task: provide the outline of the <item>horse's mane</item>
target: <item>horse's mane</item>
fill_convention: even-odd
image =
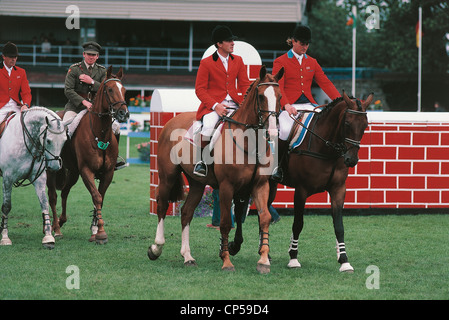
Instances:
[[[343,97],[338,97],[326,105],[321,106],[319,107],[323,107],[322,111],[317,114],[319,118],[326,115],[337,105],[342,101],[344,100]],[[353,99],[355,99],[351,96],[348,98]]]
[[[40,106],[33,106],[26,111],[29,112],[44,112],[53,117],[60,120],[62,119],[53,111],[47,108]]]
[[[241,107],[248,101],[254,101],[256,97],[255,96],[255,92],[256,94],[257,90],[253,90],[260,82],[260,78],[257,78],[256,80],[251,83],[246,92],[243,100],[240,106]]]

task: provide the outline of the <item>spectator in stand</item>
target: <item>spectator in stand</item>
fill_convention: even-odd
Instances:
[[[435,111],[436,112],[446,112],[446,109],[440,105],[440,104],[437,100],[434,105]]]

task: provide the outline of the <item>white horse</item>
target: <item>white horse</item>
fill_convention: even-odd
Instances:
[[[43,246],[50,249],[54,248],[55,239],[52,235],[50,219],[48,209],[49,205],[46,193],[46,169],[59,170],[62,166],[60,155],[63,146],[67,139],[65,125],[56,113],[43,107],[33,107],[21,113],[17,113],[10,119],[0,140],[0,170],[3,176],[3,194],[2,217],[0,228],[1,238],[0,245],[11,245],[12,243],[8,236],[7,224],[8,220],[8,215],[11,210],[11,195],[13,186],[23,186],[33,184],[40,203],[43,219],[43,230],[45,235],[42,241]],[[30,182],[25,184],[26,179]]]

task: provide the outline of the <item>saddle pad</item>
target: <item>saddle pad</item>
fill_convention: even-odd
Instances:
[[[72,137],[81,120],[86,113],[87,113],[87,109],[84,109],[75,116],[71,122],[70,124],[69,122],[67,129],[67,133],[70,139]]]
[[[316,112],[320,112],[321,111],[318,107],[315,112],[303,111],[301,111],[299,116],[298,116],[297,120],[300,120],[303,125],[292,126],[297,128],[297,129],[292,138],[289,145],[289,149],[292,150],[297,147],[300,146],[304,139],[307,132],[307,129],[311,122]]]

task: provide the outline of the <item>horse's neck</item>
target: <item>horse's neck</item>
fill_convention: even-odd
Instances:
[[[233,119],[241,123],[247,124],[250,125],[257,125],[258,123],[258,118],[256,113],[255,112],[255,107],[248,102],[244,101],[233,117]]]
[[[92,108],[93,113],[90,114],[91,120],[95,125],[94,128],[102,128],[102,132],[103,131],[111,126],[112,121],[112,117],[111,116],[106,113],[108,113],[107,102],[104,96],[100,95],[101,96],[97,96],[93,103]],[[100,89],[99,92],[100,94]]]
[[[321,136],[325,139],[332,142],[336,142],[340,138],[341,126],[343,121],[344,113],[346,106],[344,103],[340,103],[327,112],[322,114],[317,120],[316,127],[316,133]]]

